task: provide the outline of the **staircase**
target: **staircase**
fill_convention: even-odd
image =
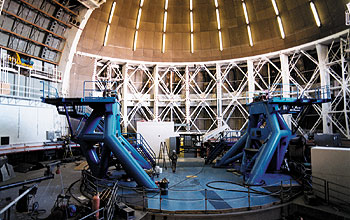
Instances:
[[[208,156],[205,161],[205,164],[209,164],[211,163],[226,150],[233,146],[234,142],[235,143],[238,138],[236,134],[238,132],[234,131],[224,131],[220,137],[217,139],[219,140],[215,147],[211,150]]]
[[[144,138],[140,133],[122,133],[122,134],[126,139],[143,157],[145,159],[154,167],[156,166],[156,155],[155,153]]]

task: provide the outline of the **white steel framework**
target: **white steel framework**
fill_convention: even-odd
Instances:
[[[174,121],[178,132],[206,133],[216,128],[227,125],[234,130],[242,130],[248,121],[248,110],[247,105],[257,93],[268,92],[270,96],[281,95],[285,97],[295,97],[300,96],[313,97],[318,87],[325,86],[330,87],[332,102],[324,105],[314,105],[305,122],[297,132],[304,134],[311,132],[339,132],[345,137],[350,138],[349,127],[350,107],[349,44],[348,31],[346,30],[335,35],[310,43],[286,50],[252,57],[220,61],[192,63],[165,63],[141,62],[117,59],[79,52],[77,54],[94,58],[93,80],[97,81],[95,86],[100,87],[104,84],[100,81],[112,81],[109,89],[118,89],[121,95],[124,131],[131,129],[136,131],[136,121],[142,120],[151,121]],[[296,126],[296,119],[288,116],[292,126]]]

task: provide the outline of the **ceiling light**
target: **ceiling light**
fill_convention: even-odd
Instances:
[[[315,21],[318,27],[322,26],[321,25],[321,22],[319,17],[318,14],[315,4],[311,1],[310,2],[310,6],[312,10]]]
[[[220,51],[224,50],[223,49],[223,47],[222,38],[221,31],[219,31],[219,37]]]
[[[245,17],[246,23],[247,24],[249,24],[249,20],[246,6],[245,2],[242,2],[242,5]]]
[[[282,23],[280,16],[277,16],[278,23],[281,35],[282,39],[286,38],[285,37],[284,29]]]
[[[166,52],[165,51],[165,37],[166,37],[165,33],[163,33],[162,46],[162,53]]]
[[[136,29],[138,30],[139,28],[140,21],[142,10],[142,8],[139,8],[138,14],[137,17]]]
[[[214,0],[215,4],[216,9],[218,6],[218,0]]]
[[[144,0],[140,0],[140,7],[142,7],[144,2]]]
[[[168,8],[168,0],[165,0],[165,10],[169,9]]]
[[[190,0],[190,9],[192,12],[193,7],[192,0]]]
[[[138,35],[138,31],[136,29],[134,37],[133,52],[134,51],[136,50],[137,40]]]
[[[108,21],[109,25],[112,21],[113,16],[116,4],[116,2],[113,2],[110,13]]]
[[[275,0],[271,0],[272,2],[273,7],[276,15],[279,15],[279,13],[276,1]]]
[[[191,10],[190,12],[190,22],[191,34],[193,31],[193,14]]]
[[[222,29],[221,28],[220,21],[219,11],[220,10],[216,9],[216,14],[217,20],[218,30]]]
[[[104,40],[103,46],[106,46],[107,44],[108,38],[110,27],[110,26],[108,23],[106,30]]]
[[[195,52],[194,51],[194,42],[193,37],[194,37],[192,32],[190,36],[191,38],[191,53]]]
[[[252,37],[251,30],[249,25],[247,25],[247,29],[248,33],[250,46],[253,46],[253,42]]]
[[[164,16],[163,28],[163,32],[166,32],[167,16],[167,11],[165,11]]]

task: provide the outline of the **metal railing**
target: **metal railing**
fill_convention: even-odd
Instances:
[[[233,211],[236,209],[242,211],[242,208],[246,208],[247,210],[256,209],[283,203],[288,201],[293,198],[298,194],[292,190],[293,186],[291,180],[270,185],[278,188],[278,190],[273,192],[268,192],[264,190],[259,191],[256,186],[247,186],[243,187],[239,190],[229,190],[225,189],[219,190],[206,189],[192,190],[179,190],[169,189],[168,195],[163,195],[159,192],[150,192],[143,188],[132,188],[124,186],[119,186],[118,195],[120,201],[135,209],[140,209],[144,210],[161,212],[163,211],[170,212],[168,211],[195,212],[201,212],[205,213],[210,212]],[[185,208],[182,210],[172,210],[169,206],[168,202],[176,202],[180,206]],[[180,192],[184,195],[189,195],[188,198],[173,196],[171,192]],[[222,208],[215,207],[215,209],[209,208],[209,204],[213,205],[214,202],[218,207],[222,203]],[[216,199],[214,195],[224,191],[225,196],[221,193],[221,197]],[[266,203],[266,199],[270,199],[270,201]]]
[[[111,89],[116,86],[117,82],[113,81],[84,81],[83,86],[83,97],[104,97],[110,95],[106,93],[109,93],[116,96],[117,92],[115,89]]]
[[[316,195],[322,199],[327,203],[331,203],[337,205],[338,205],[348,210],[350,210],[350,187],[344,186],[325,179],[314,176],[312,176],[312,188]]]
[[[50,84],[44,81],[39,82],[42,83],[42,98],[55,98],[59,97],[59,93],[56,87],[51,86]]]
[[[142,149],[140,150],[144,151],[145,155],[151,163],[155,163],[156,161],[156,155],[155,153],[148,143],[140,133],[122,133],[123,136],[128,140],[130,144],[140,146],[142,146]]]

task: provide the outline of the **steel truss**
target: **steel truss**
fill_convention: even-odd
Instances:
[[[136,121],[142,120],[151,121],[174,121],[177,132],[184,132],[205,133],[222,126],[227,125],[234,130],[242,130],[248,121],[247,105],[257,93],[268,92],[270,96],[282,95],[286,97],[295,97],[299,96],[312,97],[316,94],[315,90],[322,86],[329,86],[331,90],[332,103],[320,105],[314,105],[308,120],[312,121],[312,125],[308,124],[299,129],[299,133],[304,134],[311,132],[339,132],[345,137],[350,138],[349,128],[350,106],[350,85],[349,68],[350,54],[348,31],[343,31],[335,36],[286,50],[258,56],[222,61],[194,63],[160,63],[129,61],[99,56],[82,52],[76,52],[80,55],[95,58],[95,64],[93,72],[93,80],[97,80],[96,87],[101,87],[101,81],[119,81],[117,88],[121,95],[124,132],[128,129],[136,130]],[[291,118],[290,123],[295,125],[297,119]]]

